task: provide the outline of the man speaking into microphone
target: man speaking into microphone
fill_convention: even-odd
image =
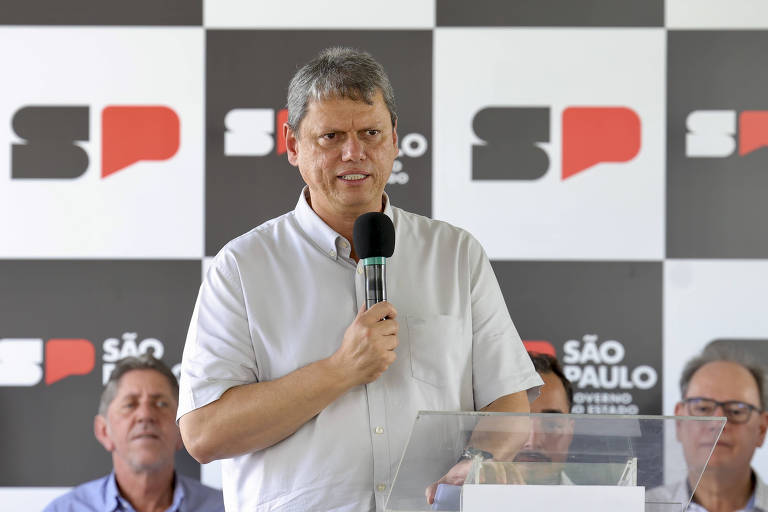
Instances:
[[[357,512],[382,511],[417,410],[470,410],[528,412],[527,391],[542,385],[512,323],[487,256],[472,235],[449,224],[409,213],[392,205],[384,191],[398,152],[397,119],[393,90],[383,67],[368,54],[347,48],[329,48],[298,70],[290,83],[288,93],[288,122],[283,126],[289,163],[297,167],[306,184],[294,210],[259,226],[227,244],[214,259],[203,282],[193,314],[182,362],[179,423],[187,450],[202,463],[221,458],[225,506],[232,511],[318,511]],[[356,219],[369,212],[381,212],[393,223],[394,247],[391,256],[371,254],[359,259],[352,235]],[[366,308],[365,262],[386,265],[386,300]]]

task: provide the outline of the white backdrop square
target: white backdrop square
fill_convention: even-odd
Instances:
[[[0,258],[201,258],[203,253],[203,130],[204,30],[200,28],[63,28],[0,28],[0,46],[13,50],[0,53],[0,65],[4,71],[3,95],[0,99],[0,189],[0,215],[7,221],[0,224]],[[29,106],[76,106],[88,108],[89,140],[76,143],[88,154],[88,168],[78,177],[66,179],[14,179],[10,171],[12,146],[26,141],[13,130],[12,121],[20,109]],[[168,159],[139,161],[115,173],[102,177],[102,111],[109,106],[160,106],[179,118],[179,149]],[[72,142],[63,139],[64,148],[72,148]]]
[[[768,287],[768,261],[726,260],[669,260],[664,263],[664,322],[663,371],[664,376],[663,405],[664,414],[671,415],[680,396],[678,381],[684,365],[711,341],[729,339],[763,339],[768,341],[768,308],[765,297],[765,291]],[[756,451],[752,466],[762,475],[768,475],[768,452],[764,449]]]
[[[204,27],[209,28],[310,28],[314,29],[335,28],[395,28],[399,29],[418,28],[432,28],[435,24],[435,0],[391,0],[384,5],[377,3],[369,3],[352,0],[340,0],[331,2],[327,0],[294,0],[290,2],[276,2],[272,0],[204,0]]]
[[[523,259],[662,260],[664,249],[665,53],[666,35],[664,29],[437,29],[435,35],[433,212],[434,216],[466,228],[478,237],[492,259]],[[536,145],[546,151],[550,169],[537,179],[505,179],[473,180],[473,145],[485,144],[472,130],[477,113],[489,107],[513,108],[538,107],[549,109],[549,142]],[[639,152],[626,162],[601,162],[584,171],[564,179],[561,172],[562,114],[568,107],[619,107],[635,113],[640,122]],[[518,173],[514,156],[498,161],[500,172]],[[515,143],[510,134],[499,133],[499,144]]]
[[[666,0],[666,27],[674,29],[737,29],[768,28],[768,3],[764,0]]]

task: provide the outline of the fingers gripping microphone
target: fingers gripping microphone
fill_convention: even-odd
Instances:
[[[366,308],[371,308],[374,304],[387,300],[386,287],[386,258],[391,257],[394,251],[395,241],[395,233],[393,223],[387,215],[377,212],[372,212],[361,215],[356,219],[353,230],[353,241],[356,253],[362,262],[365,275]]]

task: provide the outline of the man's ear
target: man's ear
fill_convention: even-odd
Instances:
[[[94,419],[94,435],[102,446],[109,452],[114,451],[115,446],[109,434],[107,420],[102,415],[96,415]]]
[[[676,416],[685,416],[685,405],[683,402],[679,402],[675,405],[674,414]],[[679,421],[675,421],[676,435],[676,439],[681,442],[681,428],[682,426]]]
[[[287,154],[289,163],[294,166],[298,166],[298,134],[285,122],[282,127],[283,131],[283,137],[285,141]]]
[[[768,431],[768,413],[764,412],[761,412],[759,417],[760,421],[759,430],[759,440],[757,446],[760,447],[762,446],[765,440],[766,434],[767,429]]]

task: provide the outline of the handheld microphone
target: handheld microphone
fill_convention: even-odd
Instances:
[[[386,258],[391,257],[394,251],[395,241],[395,233],[393,223],[387,215],[379,212],[369,212],[357,217],[353,229],[353,241],[355,250],[363,265],[365,276],[366,309],[370,308],[377,303],[387,300],[386,287]]]

